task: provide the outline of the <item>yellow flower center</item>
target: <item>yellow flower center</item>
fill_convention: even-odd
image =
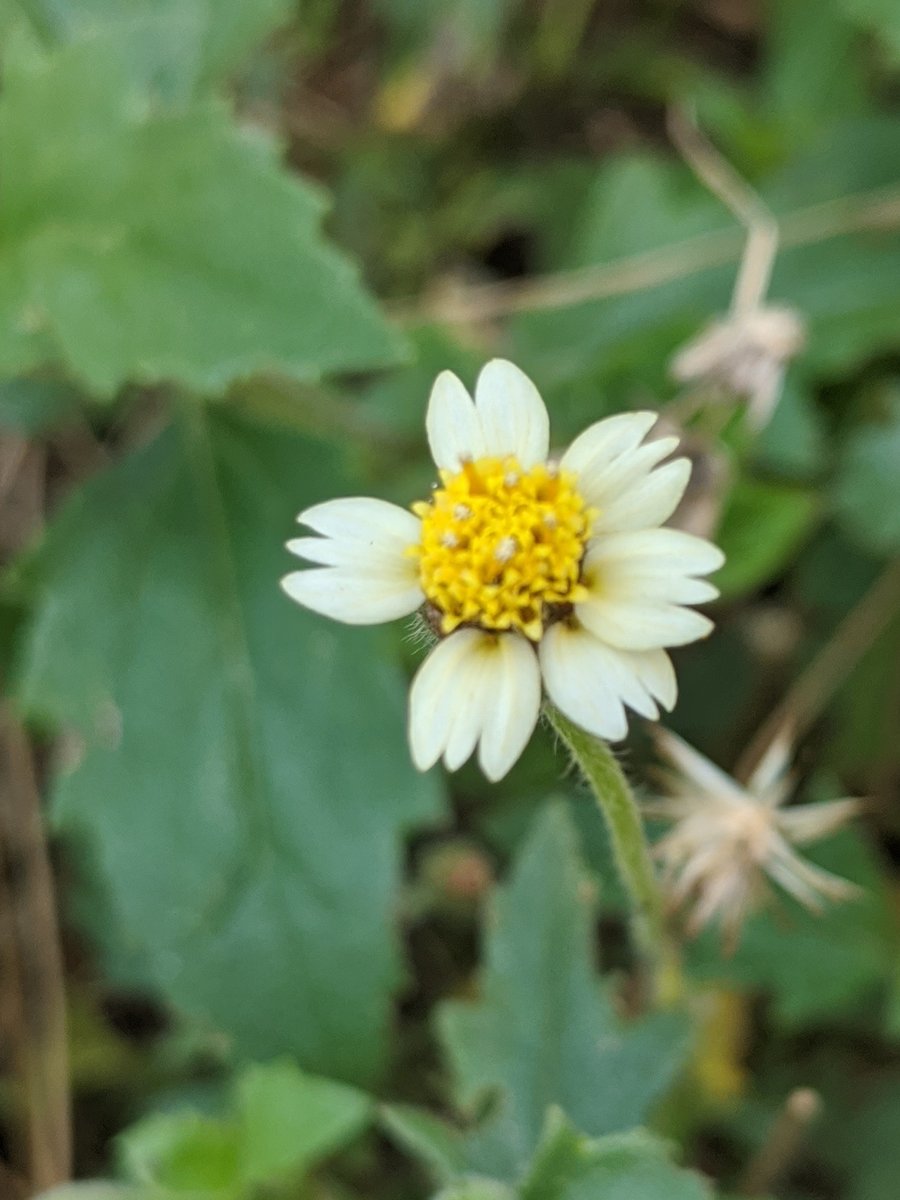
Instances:
[[[440,471],[441,484],[429,501],[415,504],[412,509],[422,520],[421,542],[409,551],[419,557],[421,586],[427,598],[441,613],[441,629],[446,635],[465,622],[491,630],[519,630],[535,642],[541,638],[548,606],[572,604],[585,600],[587,592],[579,580],[581,563],[594,515],[576,489],[574,474],[542,464],[525,472],[514,457],[467,461],[459,472]]]

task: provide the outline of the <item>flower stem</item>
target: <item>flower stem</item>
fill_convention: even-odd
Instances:
[[[571,753],[590,785],[608,827],[619,873],[634,906],[633,929],[636,944],[652,967],[659,968],[667,957],[662,902],[649,852],[640,812],[624,772],[607,744],[574,724],[553,705],[548,704],[545,709],[548,719]]]

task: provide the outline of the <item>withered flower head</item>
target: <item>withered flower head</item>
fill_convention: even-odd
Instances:
[[[669,768],[665,776],[667,795],[648,804],[647,813],[674,823],[654,849],[663,869],[663,883],[674,906],[690,908],[688,927],[692,935],[715,920],[721,925],[727,944],[734,947],[748,913],[763,900],[774,882],[810,910],[820,912],[824,902],[848,899],[859,892],[853,884],[807,861],[794,848],[833,833],[860,809],[855,798],[785,807],[794,782],[787,769],[791,750],[786,739],[775,743],[744,787],[671,732],[659,728],[656,742]]]
[[[786,364],[802,349],[805,339],[805,324],[798,313],[786,307],[760,306],[744,312],[732,313],[711,323],[677,352],[671,361],[671,374],[681,383],[701,383],[724,388],[730,393],[747,399],[750,420],[757,429],[763,427],[771,417],[781,392]]]

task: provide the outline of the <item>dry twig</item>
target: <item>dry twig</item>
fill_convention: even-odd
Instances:
[[[14,1064],[29,1185],[33,1195],[68,1179],[71,1172],[71,1128],[63,966],[57,922],[53,879],[44,836],[39,793],[31,747],[23,728],[6,706],[0,712],[0,959],[3,965],[0,1017],[4,1026],[4,1040]]]
[[[821,1111],[822,1101],[818,1093],[810,1088],[802,1087],[792,1091],[774,1122],[766,1141],[749,1164],[739,1185],[739,1194],[747,1196],[757,1197],[770,1194],[773,1188],[791,1165],[810,1127]]]
[[[589,301],[629,294],[691,276],[714,267],[727,265],[740,258],[745,239],[740,231],[727,230],[697,236],[675,244],[595,266],[526,280],[501,281],[466,288],[452,298],[432,303],[417,301],[395,308],[395,317],[408,324],[439,322],[451,324],[476,323],[522,312],[554,310]],[[780,222],[780,246],[788,248],[816,244],[851,233],[900,227],[900,188],[892,186],[809,206],[786,215]]]
[[[747,780],[778,738],[799,738],[823,710],[835,691],[900,611],[900,561],[890,565],[837,628],[825,645],[801,674],[755,735],[740,758],[735,771],[736,779]]]
[[[667,114],[668,129],[673,142],[702,183],[725,205],[747,230],[747,238],[732,298],[732,312],[738,314],[750,312],[761,306],[767,292],[777,252],[779,236],[778,224],[773,214],[756,191],[750,187],[698,127],[692,115],[682,107],[672,107]]]

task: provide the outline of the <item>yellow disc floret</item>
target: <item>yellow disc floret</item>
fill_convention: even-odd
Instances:
[[[428,600],[439,612],[442,633],[449,633],[465,622],[490,630],[519,630],[534,641],[541,639],[548,606],[574,604],[586,598],[586,591],[578,578],[593,515],[576,489],[574,474],[543,464],[524,471],[514,457],[466,461],[458,473],[444,471],[431,500],[412,506],[422,522],[421,542],[409,551],[419,557],[421,586]]]

